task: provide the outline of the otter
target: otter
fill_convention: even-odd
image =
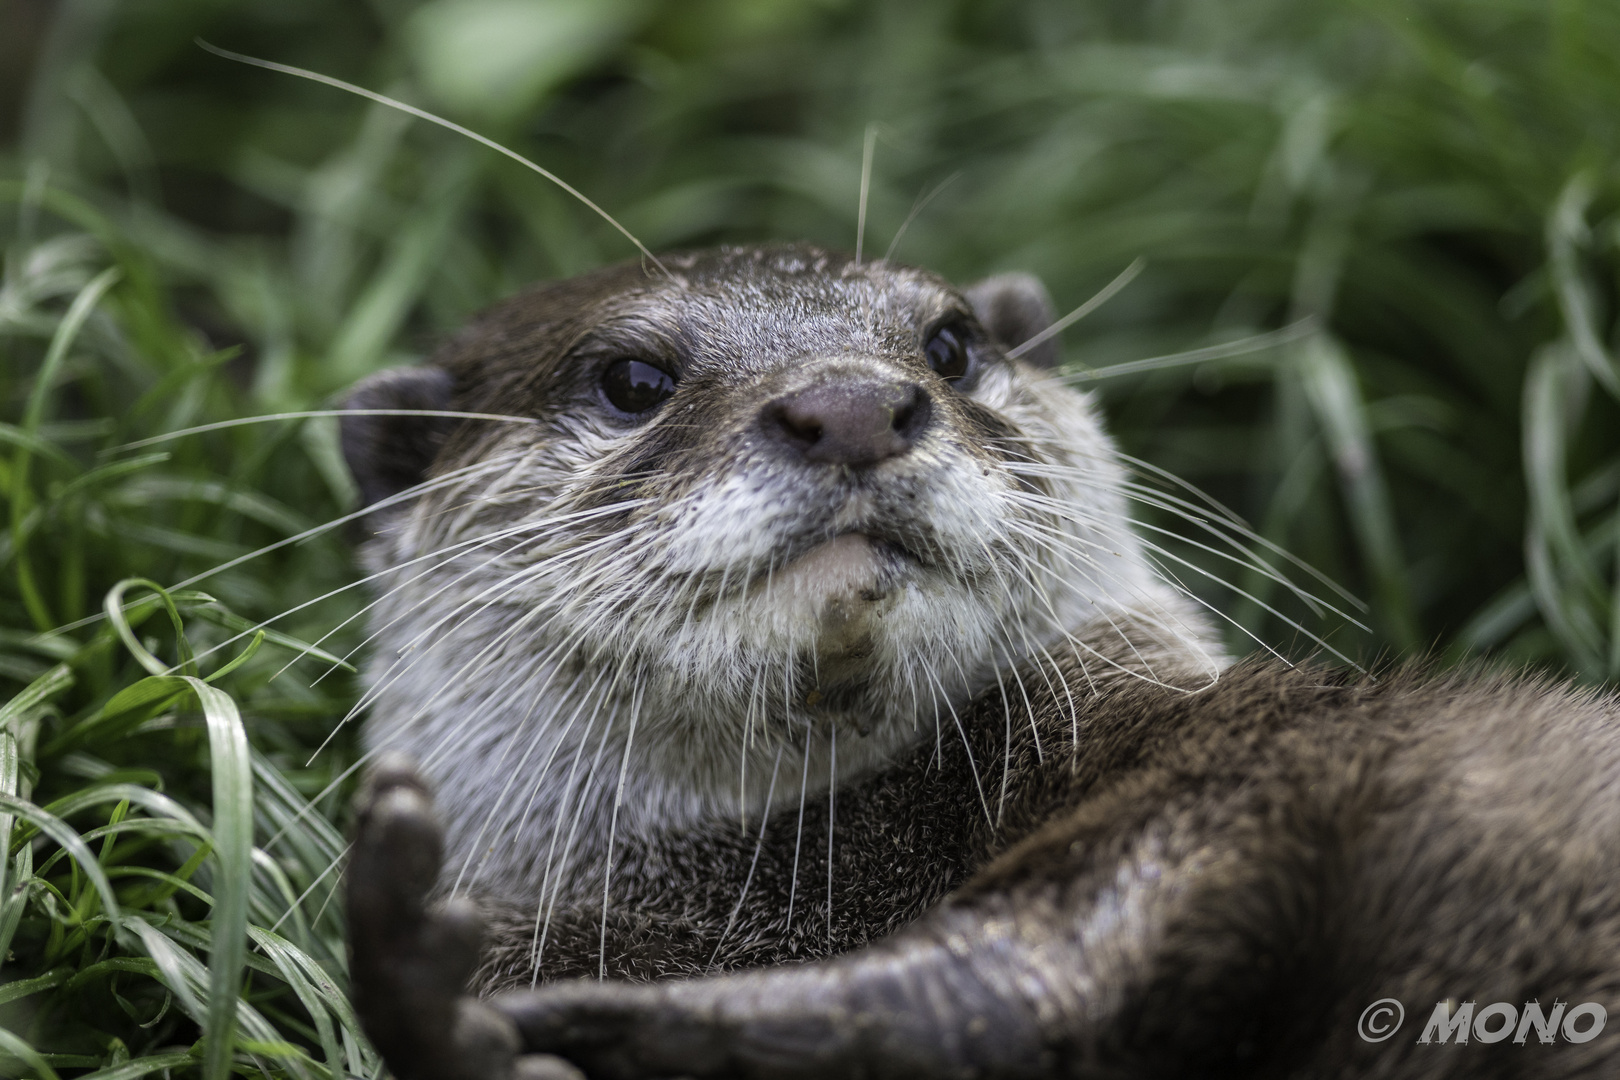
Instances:
[[[1398,669],[1376,678],[1314,664],[1228,660],[1204,611],[1159,568],[1129,521],[1130,482],[1090,400],[1059,378],[1050,300],[1034,277],[1009,273],[960,290],[929,272],[794,245],[721,249],[608,268],[521,294],[476,320],[422,368],[382,372],[355,389],[341,433],[346,459],[374,515],[362,556],[378,587],[365,701],[367,747],[383,756],[359,796],[347,888],[354,996],[363,1023],[399,1080],[541,1077],[1554,1076],[1597,1075],[1616,1057],[1601,1029],[1620,987],[1620,744],[1614,698],[1530,677]]]

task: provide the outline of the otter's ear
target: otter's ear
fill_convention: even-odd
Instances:
[[[1052,302],[1042,282],[1032,274],[1014,272],[997,275],[983,280],[967,288],[965,294],[977,318],[996,340],[1009,349],[1015,348],[1050,326],[1056,317]],[[1058,342],[1054,336],[1021,355],[1026,362],[1038,367],[1055,367],[1059,360]]]
[[[451,426],[450,418],[418,415],[344,415],[340,422],[341,449],[366,505],[373,504],[422,482]],[[342,407],[349,410],[445,410],[450,407],[453,385],[449,373],[437,367],[387,369],[365,379],[353,389]]]

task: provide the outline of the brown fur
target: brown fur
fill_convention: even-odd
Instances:
[[[1437,1001],[1620,1005],[1620,742],[1614,698],[1534,678],[1405,667],[1374,677],[1258,659],[1236,664],[1211,685],[1182,638],[1102,617],[1078,629],[1075,646],[1024,664],[880,765],[801,805],[777,805],[762,821],[710,818],[620,840],[610,880],[585,879],[549,917],[528,897],[483,891],[480,910],[426,906],[442,857],[425,784],[399,764],[384,768],[363,797],[349,888],[356,1003],[400,1080],[568,1076],[556,1053],[598,1077],[1276,1076],[1595,1077],[1612,1071],[1620,1024],[1587,1043],[1427,1045],[1416,1041]],[[543,425],[567,422],[569,394],[590,389],[564,359],[574,344],[633,309],[645,321],[657,283],[621,267],[556,285],[506,305],[446,349],[442,376],[387,376],[361,395],[373,407],[395,398],[484,413],[526,402]],[[744,296],[747,356],[771,356],[771,335],[819,318],[823,350],[841,347],[840,304],[875,294],[849,271],[810,284],[746,270],[768,257],[823,275],[823,253],[731,251],[687,262],[686,312],[716,295]],[[688,392],[713,423],[655,426],[614,465],[622,485],[703,484],[705,454],[754,452],[754,400],[719,381]],[[478,459],[493,429],[463,424],[458,431],[356,420],[344,430],[363,487],[387,495],[413,477]],[[907,363],[932,305],[966,304],[935,279],[907,271],[881,299],[903,298],[873,339]],[[1026,295],[970,291],[985,354],[1028,337],[1050,312],[1019,278],[1002,281]],[[991,409],[933,388],[942,415],[972,438],[986,470],[1024,454],[1017,432]],[[1405,1005],[1405,1024],[1386,1042],[1358,1036],[1362,1010],[1383,997]],[[686,340],[694,381],[725,370]],[[781,470],[805,492],[849,478]],[[515,738],[465,715],[468,738]],[[846,751],[867,729],[826,725]],[[640,342],[677,340],[679,328],[644,329]],[[512,990],[480,1004],[462,993],[468,980],[485,992]],[[771,304],[793,310],[776,328]]]
[[[1437,1001],[1620,1004],[1620,905],[1614,839],[1620,832],[1620,751],[1613,698],[1532,679],[1406,667],[1375,679],[1260,660],[1240,663],[1211,688],[1180,692],[1118,674],[1099,683],[1066,660],[1048,680],[1026,672],[1034,712],[989,696],[964,717],[975,761],[1008,795],[995,824],[960,789],[971,784],[961,743],[896,764],[838,799],[833,937],[775,938],[769,911],[789,852],[768,837],[752,884],[763,911],[732,930],[721,967],[772,964],[848,951],[824,963],[647,988],[589,984],[496,1000],[529,1036],[529,1048],[565,1052],[598,1076],[662,1076],[679,1070],[691,1039],[666,1041],[672,1025],[721,1042],[713,1075],[778,1075],[750,1026],[807,1025],[827,1059],[808,1053],[800,1075],[836,1075],[863,1062],[871,1075],[1200,1075],[1603,1076],[1614,1059],[1611,1031],[1586,1044],[1419,1045],[1415,1039]],[[752,838],[714,836],[614,900],[608,964],[615,974],[641,979],[704,972],[737,891],[735,863],[753,851]],[[825,1018],[873,1007],[875,997],[919,1028],[898,1056]],[[1360,1010],[1384,996],[1406,1004],[1407,1020],[1395,1038],[1374,1045],[1355,1034]],[[595,973],[599,911],[562,933],[556,955],[580,974]],[[894,995],[892,972],[911,967],[922,984],[967,980],[943,1000]],[[825,808],[807,813],[805,849],[825,851]],[[993,1017],[996,1039],[965,1038],[976,1014]],[[602,1025],[556,1024],[559,1011],[600,1014]],[[1125,918],[1116,909],[1123,880],[1142,889]],[[527,938],[507,968],[501,982],[522,982]],[[946,1049],[933,1063],[914,1043]],[[824,855],[806,877],[825,882]],[[809,901],[824,926],[825,896]]]

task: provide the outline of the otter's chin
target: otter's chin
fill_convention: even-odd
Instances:
[[[869,656],[876,623],[888,606],[898,570],[894,553],[885,545],[857,532],[838,536],[809,550],[772,576],[770,603],[815,641],[815,651],[824,658]]]
[[[876,543],[861,533],[846,533],[838,536],[811,549],[784,567],[775,577],[774,584],[785,602],[803,602],[818,605],[840,598],[856,598],[879,591],[882,580],[886,573],[886,562]]]

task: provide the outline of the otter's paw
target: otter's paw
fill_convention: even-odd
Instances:
[[[591,1077],[610,1077],[619,1080],[662,1080],[669,1077],[702,1077],[753,1074],[733,1057],[735,1032],[709,1010],[689,1010],[674,1000],[663,985],[580,980],[555,984],[539,990],[509,992],[490,999],[491,1006],[514,1022],[526,1049],[560,1055],[583,1068]]]
[[[442,864],[442,834],[426,784],[404,759],[389,758],[373,769],[357,802],[356,826],[346,878],[352,994],[360,1022],[398,1080],[571,1080],[580,1074],[556,1058],[519,1054],[519,1036],[512,1021],[464,992],[477,962],[482,922],[474,904],[464,899],[429,908],[427,901]]]

